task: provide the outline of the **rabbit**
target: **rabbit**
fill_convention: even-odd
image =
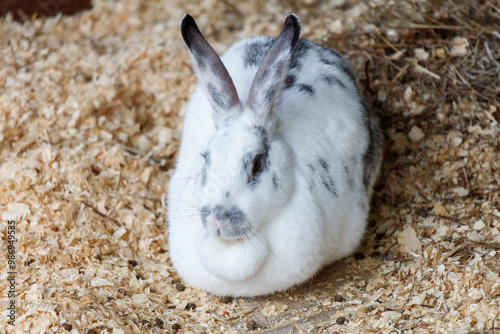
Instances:
[[[193,17],[186,13],[181,20],[180,31],[189,51],[198,82],[187,106],[176,167],[170,181],[166,198],[169,249],[171,260],[180,277],[191,286],[218,296],[253,297],[286,290],[310,279],[322,268],[354,251],[363,237],[372,193],[382,161],[382,139],[377,119],[364,102],[357,85],[355,76],[348,62],[336,51],[299,37],[301,24],[295,13],[288,16],[278,37],[257,36],[236,42],[220,58],[202,35]]]

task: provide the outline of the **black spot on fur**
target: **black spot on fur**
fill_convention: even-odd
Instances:
[[[250,165],[252,161],[252,155],[249,153],[248,153],[244,155],[242,159],[243,170],[246,171],[248,171],[250,167]]]
[[[309,191],[313,192],[313,191],[316,186],[314,179],[315,177],[315,169],[313,165],[311,164],[309,164],[307,165],[310,171],[310,173],[307,178],[306,180],[308,187]]]
[[[353,190],[354,188],[354,180],[349,169],[347,165],[344,165],[344,171],[347,181],[347,183],[350,189]]]
[[[318,161],[321,167],[327,171],[329,170],[329,166],[324,158],[319,158]]]
[[[251,190],[252,188],[252,190],[256,188],[256,187],[260,182],[260,176],[255,176],[257,177],[250,178],[248,183],[250,187]]]
[[[230,108],[228,107],[230,107],[226,102],[223,94],[214,84],[210,83],[208,83],[207,88],[210,95],[215,105],[225,110]]]
[[[245,69],[252,66],[259,66],[262,62],[263,59],[271,47],[274,42],[275,38],[270,38],[265,41],[260,41],[251,43],[247,45],[244,52],[244,56],[243,61]]]
[[[266,101],[272,101],[274,99],[276,91],[276,86],[272,86],[265,92],[265,96],[264,97]]]
[[[314,92],[314,90],[312,86],[305,84],[299,84],[299,91],[304,92],[308,93],[306,94],[312,95]]]
[[[259,125],[254,125],[253,128],[253,132],[254,130],[257,134],[257,136],[263,139],[263,147],[266,146],[267,146],[267,135],[265,130],[264,127],[263,127]]]
[[[327,190],[335,196],[337,196],[337,194],[336,187],[330,172],[329,171],[330,166],[328,164],[325,159],[319,157],[318,161],[321,168],[318,172],[318,175],[322,184],[324,185]]]
[[[339,67],[345,75],[346,75],[350,78],[351,82],[356,83],[357,81],[356,77],[353,71],[350,66],[346,63],[341,63]]]
[[[210,151],[205,151],[201,153],[201,156],[204,158],[205,162],[200,173],[201,177],[201,185],[204,186],[206,185],[207,179],[207,165],[208,167],[211,163],[211,158]]]
[[[356,82],[356,78],[354,73],[349,65],[345,59],[341,55],[339,52],[333,49],[323,48],[325,47],[319,46],[331,56],[329,57],[321,57],[320,60],[323,64],[330,66],[334,66],[338,68],[342,73],[349,77],[352,82]]]
[[[216,218],[216,219],[220,220],[224,219],[224,208],[223,206],[219,204],[214,207],[213,210],[212,210]]]
[[[328,52],[332,54],[336,57],[340,59],[342,59],[342,56],[337,50],[333,49],[327,49],[330,51]]]
[[[308,40],[300,38],[295,46],[293,50],[293,53],[290,62],[290,69],[291,69],[295,68],[300,69],[301,65],[301,62],[302,58],[307,52],[314,44],[314,43]]]
[[[205,59],[199,51],[198,50],[192,53],[195,59],[195,61],[200,71],[203,72],[206,70],[207,66],[206,62],[205,64]],[[203,52],[202,50],[201,52]]]
[[[225,198],[228,199],[230,196],[230,194],[228,190],[225,194]]]
[[[325,58],[326,57],[321,57],[320,60],[320,62],[324,64],[329,66],[336,65],[337,65],[337,62],[331,59]]]
[[[306,180],[308,187],[309,191],[313,192],[314,188],[315,190],[316,185],[314,181],[314,178],[311,177]]]
[[[260,76],[256,76],[257,81],[260,85],[261,84],[267,80],[268,76],[272,73],[270,68],[264,68],[263,71]]]
[[[256,136],[260,139],[259,149],[260,153],[261,153],[267,156],[267,155],[269,148],[269,143],[268,134],[266,130],[263,126],[258,125],[254,125],[251,130],[255,132]]]
[[[206,185],[207,181],[207,169],[205,164],[202,168],[200,175],[201,175],[201,179],[200,181],[202,186],[204,187]]]
[[[210,151],[204,151],[201,155],[204,159],[206,164],[209,165],[211,164],[211,155]]]
[[[291,74],[289,74],[286,78],[284,84],[284,89],[289,89],[294,86],[294,84],[296,80],[296,76]]]
[[[226,212],[226,216],[232,224],[239,224],[245,221],[245,216],[241,209],[240,210],[237,206],[233,206]]]
[[[273,173],[272,180],[274,189],[277,190],[279,187],[279,183],[278,183],[279,181],[277,176],[276,173]]]
[[[325,82],[329,85],[334,85],[342,87],[343,89],[347,89],[346,88],[345,84],[341,81],[336,76],[332,75],[325,75],[321,77],[321,80]]]
[[[202,223],[205,228],[207,227],[207,218],[211,211],[208,205],[206,205],[202,207],[201,210],[200,209]]]
[[[329,176],[325,178],[322,177],[322,183],[328,191],[334,195],[334,196],[338,196],[337,193],[335,185],[331,177],[332,176]]]

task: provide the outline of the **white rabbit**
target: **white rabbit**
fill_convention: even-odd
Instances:
[[[181,33],[192,57],[195,72],[199,82],[188,104],[176,169],[170,181],[167,203],[170,257],[179,275],[190,285],[221,296],[257,296],[287,289],[312,277],[323,267],[353,252],[363,237],[373,187],[380,167],[382,155],[381,135],[375,118],[362,99],[353,73],[347,61],[336,51],[325,48],[305,39],[299,39],[300,21],[295,14],[288,16],[278,38],[262,36],[245,39],[236,43],[220,58],[205,40],[192,17],[186,13],[181,22]]]

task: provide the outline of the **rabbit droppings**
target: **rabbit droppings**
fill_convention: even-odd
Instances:
[[[312,277],[323,267],[353,252],[364,235],[372,190],[382,161],[381,134],[375,117],[363,100],[350,65],[337,51],[325,48],[305,39],[299,39],[300,21],[295,14],[288,16],[278,37],[259,36],[238,41],[220,58],[204,38],[192,17],[185,13],[180,26],[182,36],[189,50],[198,83],[187,106],[176,169],[170,181],[167,203],[170,256],[174,266],[182,278],[192,286],[222,296],[257,296],[287,289]]]

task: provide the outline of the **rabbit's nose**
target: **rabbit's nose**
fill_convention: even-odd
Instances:
[[[246,217],[242,210],[238,207],[233,205],[229,209],[222,205],[217,205],[212,208],[206,204],[201,210],[201,215],[202,223],[204,227],[210,235],[215,236],[232,239],[239,237],[247,231],[248,227],[248,222],[246,221]]]
[[[212,209],[208,206],[204,206],[201,211],[202,218],[202,222],[205,227],[211,235],[220,236],[221,234],[221,230],[227,223],[227,216],[226,211],[222,205],[217,205]]]
[[[223,237],[224,238],[230,236],[235,233],[235,228],[232,223],[227,214],[221,217],[214,213],[212,213],[207,216],[206,221],[206,228],[209,234],[213,236]]]
[[[218,233],[216,234],[220,234],[220,229],[224,227],[225,223],[219,219],[218,219],[214,213],[212,213],[207,216],[207,226],[209,229],[210,230],[218,230]]]

